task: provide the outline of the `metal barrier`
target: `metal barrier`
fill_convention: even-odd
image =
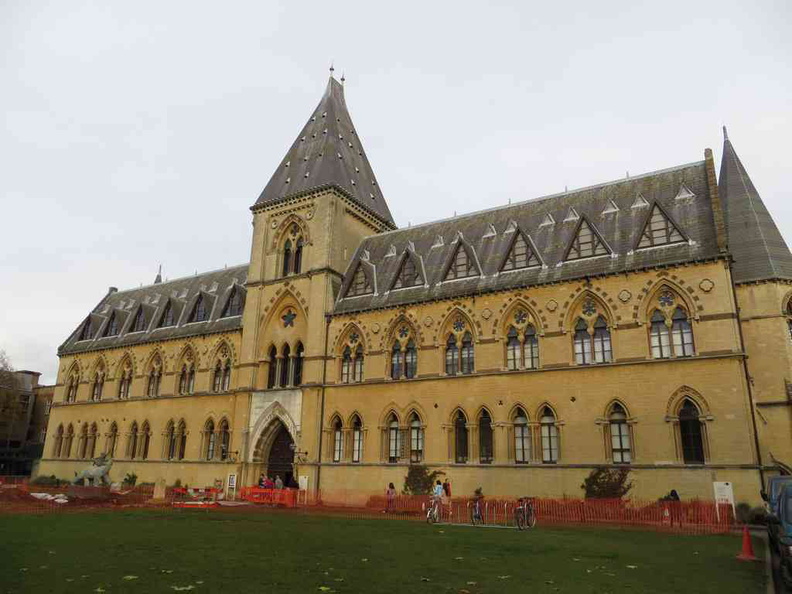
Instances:
[[[239,498],[252,503],[292,508],[297,505],[298,493],[297,489],[268,489],[256,487],[243,487],[240,491]],[[307,499],[303,498],[304,502]]]

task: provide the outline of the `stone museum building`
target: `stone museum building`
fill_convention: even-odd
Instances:
[[[791,459],[792,256],[729,139],[725,136],[719,176],[709,148],[701,160],[580,189],[405,228],[397,228],[346,107],[343,85],[331,77],[324,95],[251,208],[254,229],[249,263],[126,290],[111,287],[59,348],[60,366],[40,473],[68,478],[103,451],[113,456],[112,480],[136,472],[139,482],[177,481],[194,486],[255,483],[260,473],[279,474],[288,483],[331,494],[380,492],[390,481],[400,487],[411,463],[445,471],[457,495],[469,495],[478,485],[489,496],[580,496],[583,479],[597,465],[630,466],[637,498],[656,498],[675,488],[683,498],[713,498],[713,481],[732,481],[737,501],[758,502],[762,474]]]

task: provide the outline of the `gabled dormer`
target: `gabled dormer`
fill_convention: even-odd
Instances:
[[[584,216],[580,221],[565,254],[564,261],[571,261],[611,254],[611,252],[607,245],[594,226],[587,221]]]

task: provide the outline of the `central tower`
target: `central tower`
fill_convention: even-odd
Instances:
[[[364,237],[396,228],[394,222],[347,109],[343,86],[331,76],[322,98],[251,209],[253,213],[253,239],[246,287],[247,291],[240,359],[240,385],[250,387],[250,401],[245,453],[246,469],[242,484],[250,484],[260,472],[266,472],[273,444],[283,443],[285,430],[303,459],[298,474],[308,478],[310,489],[315,483],[315,463],[318,459],[323,401],[323,373],[326,350],[326,317],[332,310],[347,265]]]

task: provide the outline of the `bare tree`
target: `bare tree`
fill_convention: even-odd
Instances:
[[[0,349],[0,439],[4,438],[6,448],[9,447],[16,422],[19,418],[23,417],[25,412],[22,405],[19,379],[14,370],[9,358],[4,350]]]

